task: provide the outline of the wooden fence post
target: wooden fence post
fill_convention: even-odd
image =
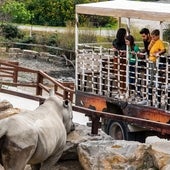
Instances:
[[[43,84],[43,77],[38,71],[37,78],[37,84],[36,91],[36,95],[41,95],[42,97],[42,89],[39,84]]]
[[[14,81],[12,82],[17,83],[18,79],[18,67],[19,63],[17,62],[13,63],[17,66],[14,67],[13,80]]]
[[[92,135],[97,135],[98,133],[98,131],[100,124],[99,120],[100,122],[100,117],[93,115],[91,117],[92,121],[92,125],[91,132]]]

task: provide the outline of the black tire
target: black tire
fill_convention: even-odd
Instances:
[[[110,135],[113,139],[118,140],[128,140],[128,129],[126,124],[122,122],[118,121],[111,121],[109,125],[108,131],[108,135]]]

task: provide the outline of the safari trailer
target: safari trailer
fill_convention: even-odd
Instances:
[[[145,137],[149,135],[156,135],[166,137],[170,139],[170,128],[169,124],[170,120],[170,57],[168,53],[169,43],[166,43],[167,53],[162,56],[160,56],[157,62],[157,67],[153,86],[150,85],[149,76],[149,63],[147,55],[143,53],[136,53],[136,63],[134,67],[136,71],[135,76],[135,83],[133,83],[135,89],[129,89],[129,72],[128,51],[120,51],[117,56],[112,49],[112,45],[110,42],[110,48],[105,48],[104,46],[95,44],[81,44],[79,41],[79,34],[78,21],[79,15],[85,14],[88,15],[109,16],[117,18],[121,26],[121,18],[126,18],[128,27],[130,30],[131,19],[134,19],[156,21],[159,23],[159,27],[162,39],[163,28],[162,26],[164,22],[170,22],[170,4],[150,2],[139,2],[124,0],[113,0],[115,1],[95,2],[97,3],[80,4],[76,5],[75,43],[76,55],[76,71],[75,90],[76,94],[75,103],[78,106],[105,113],[111,113],[116,116],[114,119],[106,118],[102,118],[101,125],[103,130],[115,139],[135,140],[144,141]],[[139,66],[138,55],[142,56],[142,60],[147,64],[143,67]],[[163,124],[166,126],[160,126],[161,130],[157,131],[157,125],[151,126],[153,123],[158,121],[159,125]],[[143,120],[148,121],[147,126],[142,123]],[[135,121],[128,121],[132,118],[137,120]],[[137,97],[139,93],[141,97]]]

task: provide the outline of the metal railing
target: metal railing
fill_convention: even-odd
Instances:
[[[151,63],[148,59],[148,55],[141,53],[135,53],[131,54],[136,58],[136,62],[131,65],[126,55],[126,51],[120,51],[116,56],[113,51],[104,49],[104,53],[101,48],[97,50],[89,49],[80,50],[77,56],[76,67],[76,90],[78,90],[89,93],[106,96],[107,97],[116,97],[127,101],[131,103],[142,103],[148,106],[152,106],[166,110],[170,110],[170,85],[169,87],[170,79],[170,57],[166,56],[160,56],[156,63],[156,67],[154,69],[154,79],[151,85],[151,78],[150,74],[151,70],[150,65]]]

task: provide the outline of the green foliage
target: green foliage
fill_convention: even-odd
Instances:
[[[19,40],[21,41],[19,42],[30,44],[35,44],[36,42],[35,36],[29,37],[31,36],[24,36],[24,38]]]
[[[0,27],[1,31],[1,35],[5,37],[7,39],[11,39],[9,40],[16,38],[22,38],[23,35],[21,34],[16,26],[9,24],[2,24]]]
[[[74,25],[75,19],[75,8],[76,4],[79,4],[93,2],[98,2],[102,0],[7,0],[2,6],[0,11],[2,15],[10,16],[12,20],[12,22],[19,23],[27,23],[37,25],[58,26],[66,26],[67,22],[71,22],[73,26]],[[116,20],[115,18],[109,17],[94,16],[80,15],[80,24],[82,24],[86,22],[91,22],[94,26],[98,27],[98,26],[102,27],[107,25],[107,26],[111,27],[115,24]]]
[[[58,47],[59,45],[59,35],[56,31],[56,33],[50,33],[39,31],[35,31],[33,32],[31,37],[29,36],[29,32],[25,31],[24,34],[25,36],[21,39],[18,41],[22,43],[35,44],[39,44],[43,45],[52,46]],[[61,34],[61,38],[63,35],[64,34]]]
[[[5,15],[9,15],[11,18],[12,22],[19,23],[29,23],[31,19],[32,17],[33,19],[33,13],[32,15],[30,11],[26,9],[26,7],[24,3],[11,0],[8,1],[6,1],[2,7],[2,9],[1,9],[4,14]]]
[[[59,42],[58,42],[59,40],[59,36],[56,32],[55,34],[51,34],[53,35],[48,36],[47,42],[46,42],[48,46],[59,46]]]
[[[95,16],[87,15],[80,15],[79,20],[80,25],[84,25],[86,22],[86,24],[89,23],[92,25],[90,26],[99,27],[114,27],[117,23],[117,19],[112,17],[108,17],[104,16],[105,17],[101,16],[97,16],[93,15]]]
[[[34,18],[32,18],[32,24],[41,25],[60,26],[64,26],[66,25],[66,21],[70,20],[73,21],[74,19],[74,1],[72,0],[31,0],[33,1],[27,0],[25,3],[28,9],[34,14]]]

